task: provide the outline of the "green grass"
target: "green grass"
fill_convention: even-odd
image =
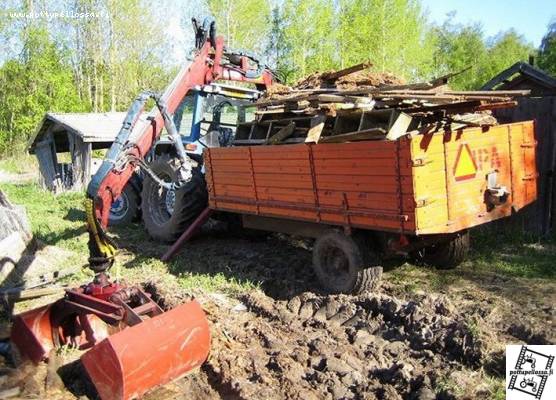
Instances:
[[[438,271],[433,268],[417,267],[409,264],[388,273],[388,280],[401,286],[408,292],[415,292],[424,288],[440,291],[449,286],[455,286],[463,279],[471,279],[479,282],[485,275],[494,273],[503,277],[554,279],[553,261],[556,256],[556,242],[552,239],[542,241],[525,235],[494,235],[481,232],[473,232],[472,237],[473,248],[469,260],[456,270],[448,271]],[[167,265],[158,259],[168,247],[151,241],[140,224],[133,224],[128,227],[111,230],[117,240],[126,250],[126,257],[118,257],[117,266],[123,276],[140,278],[136,272],[149,275],[171,274],[186,290],[219,291],[234,294],[258,287],[259,283],[251,277],[238,277],[231,274],[223,274],[221,270],[211,267],[211,262],[204,259],[193,260],[188,257],[179,257]],[[63,263],[85,263],[88,256],[87,242],[88,238],[84,221],[83,200],[83,193],[67,193],[56,196],[39,188],[36,184],[27,183],[23,184],[3,184],[2,188],[13,203],[26,206],[35,238],[48,245],[54,245],[73,251],[76,255]]]
[[[24,154],[15,157],[11,157],[3,159],[0,159],[0,170],[15,174],[20,174],[34,171],[38,168],[37,163],[36,157],[31,155]]]
[[[477,232],[472,236],[473,248],[470,259],[472,263],[472,268],[478,271],[490,271],[513,277],[555,279],[556,271],[554,267],[554,260],[556,256],[556,241],[553,236],[542,240],[530,235],[512,232],[504,234],[495,234],[483,232]]]
[[[7,195],[10,201],[15,204],[24,205],[30,220],[34,237],[45,244],[59,246],[66,249],[80,253],[87,251],[87,237],[84,219],[83,204],[84,196],[80,193],[68,193],[56,196],[49,192],[42,189],[37,184],[3,184],[2,189]]]
[[[182,288],[191,292],[222,292],[233,295],[257,288],[259,283],[246,279],[241,279],[208,269],[203,269],[204,263],[195,263],[186,257],[178,257],[167,265],[158,259],[168,247],[150,240],[140,224],[132,224],[128,226],[110,230],[123,249],[123,255],[118,257],[114,267],[111,271],[112,276],[134,282],[140,282],[146,279],[169,276],[177,281]],[[23,183],[21,184],[3,184],[2,188],[12,203],[25,206],[30,220],[34,237],[44,244],[56,246],[72,251],[75,255],[66,260],[60,260],[60,268],[74,264],[81,265],[85,264],[88,256],[86,225],[83,205],[84,193],[64,193],[56,196],[34,184]],[[89,280],[91,275],[87,270],[82,270],[67,281],[71,282]]]

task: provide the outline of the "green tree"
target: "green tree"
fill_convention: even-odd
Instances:
[[[150,4],[143,0],[76,0],[73,4],[73,12],[94,14],[95,17],[72,21],[65,29],[76,32],[69,44],[72,49],[74,71],[76,83],[81,98],[88,102],[92,111],[125,110],[133,98],[144,89],[162,90],[169,82],[171,68],[164,63],[171,48],[163,31],[164,26],[158,23],[158,19],[151,11]]]
[[[527,61],[530,54],[535,54],[535,48],[513,29],[500,33],[487,42],[488,49],[487,58],[482,66],[480,78],[484,80],[480,83],[485,83],[495,75],[519,61]]]
[[[207,0],[207,4],[210,12],[215,18],[217,27],[217,33],[223,35],[227,46],[233,49],[242,49],[262,54],[267,46],[266,40],[269,32],[269,23],[271,20],[271,8],[269,0]]]
[[[305,0],[285,0],[279,10],[274,9],[272,21],[272,35],[278,39],[270,43],[276,55],[277,70],[287,75],[287,81],[291,82],[312,72],[336,68],[343,68],[369,59],[378,71],[389,71],[413,80],[431,75],[433,44],[419,0]]]
[[[470,66],[470,69],[452,78],[449,83],[452,88],[457,89],[467,89],[476,88],[478,84],[483,83],[484,79],[477,76],[478,67],[484,64],[487,57],[487,50],[484,42],[482,28],[479,24],[471,24],[466,26],[453,24],[448,21],[441,26],[434,29],[435,40],[436,42],[434,57],[434,68],[440,76],[441,75],[464,70]]]
[[[551,22],[548,28],[548,32],[544,36],[541,43],[539,50],[539,55],[538,62],[538,66],[553,76],[556,76],[556,20]]]
[[[283,13],[279,7],[272,8],[271,17],[271,25],[267,48],[265,52],[268,64],[275,67],[275,71],[280,79],[285,82],[288,82],[292,80],[295,73],[295,68],[291,62],[288,62],[288,57],[291,51],[291,44],[287,39],[285,31],[286,22]]]
[[[289,71],[288,81],[293,82],[313,72],[336,68],[340,61],[336,46],[337,42],[336,37],[335,14],[332,0],[285,0],[282,13],[283,26],[282,31],[282,40],[285,51],[277,61],[278,69]]]
[[[433,51],[427,25],[420,2],[416,0],[339,0],[339,46],[342,68],[368,59],[372,62],[377,70],[393,72],[410,80],[418,79],[431,73]]]
[[[64,61],[64,57],[49,36],[48,32],[43,28],[27,28],[22,33],[23,50],[20,58],[6,61],[0,70],[0,152],[4,153],[22,150],[24,146],[35,131],[38,123],[46,111],[83,111],[85,107],[78,97],[73,81],[72,70]]]
[[[513,29],[500,33],[492,38],[485,40],[480,24],[458,25],[448,21],[441,26],[434,28],[435,43],[434,66],[438,74],[444,74],[461,71],[469,68],[464,72],[452,78],[449,83],[450,87],[463,90],[478,89],[495,75],[519,61],[527,59],[529,54],[535,50],[527,41]]]

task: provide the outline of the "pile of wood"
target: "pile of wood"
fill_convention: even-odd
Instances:
[[[348,90],[333,84],[344,77],[368,67],[370,63],[364,63],[340,71],[323,73],[318,79],[313,76],[309,81],[317,82],[316,87],[292,88],[282,86],[277,90],[270,90],[264,98],[255,104],[255,121],[239,124],[236,134],[234,145],[274,144],[308,142],[342,142],[364,140],[395,140],[406,135],[414,135],[461,129],[467,127],[484,127],[497,124],[497,120],[492,116],[491,110],[512,107],[517,104],[515,97],[528,95],[530,91],[454,91],[447,89],[446,82],[452,75],[443,76],[430,82],[413,84],[372,86],[360,85]]]

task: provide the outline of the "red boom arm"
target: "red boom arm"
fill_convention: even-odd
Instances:
[[[219,80],[247,82],[268,87],[272,84],[272,74],[264,68],[259,78],[246,78],[247,58],[242,58],[241,66],[222,65],[224,46],[224,40],[219,35],[216,39],[216,47],[213,51],[209,40],[204,44],[193,61],[182,68],[172,83],[164,92],[162,99],[167,105],[168,113],[173,114],[180,103],[190,90],[196,86],[203,85]],[[95,213],[102,226],[107,228],[110,206],[119,196],[133,173],[135,166],[130,162],[123,170],[119,171],[112,169],[103,179],[96,194]],[[134,128],[132,136],[137,138],[132,149],[127,152],[140,159],[144,158],[159,137],[164,124],[163,118],[158,109],[149,125],[136,127],[143,130],[137,135]]]

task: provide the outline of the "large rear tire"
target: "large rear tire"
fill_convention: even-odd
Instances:
[[[144,225],[149,235],[155,240],[167,243],[175,242],[178,238],[208,205],[208,194],[204,177],[201,171],[201,166],[197,166],[192,169],[192,178],[185,186],[176,191],[169,191],[159,186],[151,177],[147,176],[144,180],[142,194],[142,212]],[[164,181],[171,182],[177,180],[177,172],[180,166],[180,161],[174,158],[163,156],[154,161],[150,166],[151,170]]]
[[[363,235],[348,236],[336,230],[329,230],[317,239],[313,248],[313,268],[322,286],[330,293],[349,293],[356,294],[374,290],[379,286],[383,268],[378,254],[372,250],[370,244]]]

